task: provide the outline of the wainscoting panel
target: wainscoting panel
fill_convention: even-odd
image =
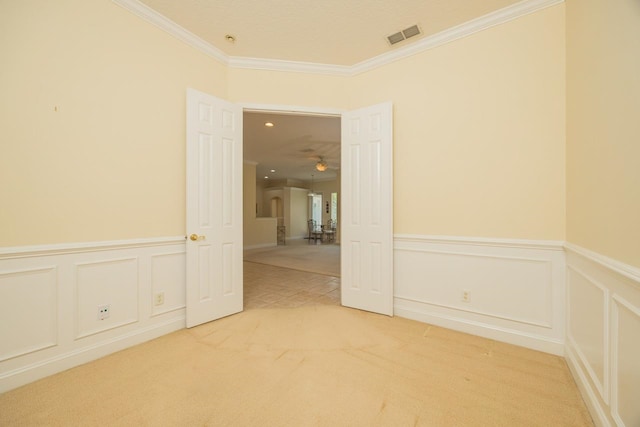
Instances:
[[[122,326],[138,321],[138,258],[126,258],[124,259],[109,259],[80,264],[76,264],[76,281],[75,285],[76,297],[76,305],[75,309],[77,325],[77,339]],[[108,315],[100,316],[99,311],[100,307],[108,311]]]
[[[451,237],[395,235],[394,311],[398,315],[555,354],[564,354],[565,291],[563,246],[561,242],[548,242]]]
[[[640,395],[640,307],[634,305],[618,295],[613,295],[613,334],[614,338],[612,349],[613,368],[612,372],[613,380],[612,395],[613,393],[612,410],[613,418],[619,425],[632,426],[640,426],[640,406],[638,402]]]
[[[154,297],[152,312],[154,316],[169,312],[176,310],[184,309],[186,304],[186,289],[183,285],[186,275],[186,261],[184,252],[173,252],[153,255],[151,259],[152,263],[151,268],[152,293]],[[158,303],[156,299],[156,295],[163,295],[163,304]]]
[[[57,345],[57,271],[55,266],[45,266],[20,270],[7,270],[0,267],[0,312],[3,319],[0,323],[0,362],[4,360],[30,353]]]
[[[38,379],[185,327],[184,297],[185,287],[185,239],[181,237],[10,248],[0,248],[0,308],[3,320],[0,324],[0,393]],[[164,292],[164,300],[161,305],[154,297],[160,291]],[[99,310],[108,306],[108,316],[99,316]]]
[[[597,426],[640,426],[640,408],[638,401],[640,388],[640,270],[567,242],[565,246],[567,254],[568,310],[566,355],[567,361]]]
[[[568,266],[567,271],[568,295],[568,317],[567,338],[601,397],[605,402],[609,401],[609,327],[609,292],[607,288],[576,267]]]

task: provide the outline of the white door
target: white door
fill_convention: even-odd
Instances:
[[[243,270],[242,199],[243,195],[242,176],[242,109],[238,106],[193,89],[187,89],[187,231],[186,256],[187,263],[186,306],[186,325],[190,327],[242,311],[243,307]]]
[[[392,108],[392,103],[383,103],[343,114],[342,119],[342,157],[341,164],[342,180],[341,189],[343,199],[341,217],[341,287],[342,305],[388,315],[393,315],[393,237]]]

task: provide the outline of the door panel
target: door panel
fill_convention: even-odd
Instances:
[[[342,191],[343,196],[341,230],[342,234],[341,271],[342,305],[388,315],[393,315],[393,260],[392,129],[392,103],[383,103],[344,114],[342,118]]]
[[[187,94],[187,285],[186,291],[187,301],[187,328],[241,311],[243,307],[242,235],[242,111],[240,107],[196,90],[188,89]]]

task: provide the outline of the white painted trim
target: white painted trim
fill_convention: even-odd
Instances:
[[[83,252],[91,252],[122,249],[161,246],[169,244],[184,244],[186,236],[175,236],[173,237],[167,237],[110,241],[71,243],[30,246],[8,247],[0,248],[0,260],[4,259],[21,258],[48,255],[54,255],[69,254]]]
[[[73,282],[74,294],[74,300],[76,303],[80,298],[79,294],[80,290],[79,272],[79,268],[82,267],[111,264],[133,261],[137,272],[139,271],[140,258],[137,256],[132,257],[122,257],[110,258],[81,262],[74,262],[73,269],[74,278]],[[105,332],[140,322],[140,314],[138,304],[136,304],[136,312],[134,317],[120,322],[111,324],[107,327],[100,329],[96,329],[82,333],[80,330],[80,318],[77,316],[74,317],[74,340],[77,341],[95,335],[99,335]],[[139,287],[139,279],[136,274],[137,281]]]
[[[622,307],[638,318],[640,318],[640,308],[636,307],[620,295],[614,294],[612,298],[613,313],[611,357],[612,361],[611,366],[611,374],[612,378],[611,383],[611,414],[618,426],[627,426],[619,413],[618,402],[618,378],[619,374],[618,363],[618,355],[620,341],[619,338],[619,317],[620,307]]]
[[[525,0],[440,32],[423,38],[412,44],[406,46],[361,62],[351,66],[243,57],[235,57],[227,55],[219,49],[137,0],[111,0],[139,17],[172,35],[181,41],[233,68],[308,73],[341,76],[352,76],[366,72],[410,56],[429,50],[484,30],[555,5],[563,3],[565,0]]]
[[[452,236],[395,234],[394,251],[396,262],[401,262],[405,255],[425,257],[425,263],[432,256],[475,258],[482,260],[504,262],[513,261],[548,265],[548,277],[537,284],[545,286],[534,292],[541,297],[543,291],[547,298],[541,301],[546,311],[544,318],[524,318],[515,313],[495,311],[485,306],[466,306],[452,302],[451,294],[423,293],[420,289],[421,285],[413,279],[417,273],[406,272],[396,275],[396,288],[394,292],[394,311],[398,315],[477,335],[560,355],[564,353],[565,339],[565,256],[562,241],[553,241]],[[517,281],[517,272],[510,271],[514,276]],[[452,283],[453,288],[459,285]],[[448,275],[446,271],[440,273]]]
[[[602,343],[604,363],[603,370],[603,383],[599,380],[591,365],[573,337],[569,325],[567,325],[567,339],[576,354],[585,368],[591,380],[596,387],[602,398],[605,403],[609,404],[610,364],[610,349],[609,345],[610,339],[610,329],[609,318],[610,320],[609,305],[610,293],[608,288],[585,272],[581,269],[567,264],[567,270],[572,271],[580,276],[593,286],[600,290],[603,296],[603,341]],[[567,278],[567,301],[570,301],[571,284],[569,276]],[[567,314],[567,319],[570,319],[570,305],[568,305]]]
[[[260,113],[268,112],[280,114],[302,115],[315,116],[340,116],[346,111],[341,109],[321,107],[298,106],[292,105],[270,104],[248,103],[240,102],[236,104],[243,108],[243,112],[262,112]]]
[[[497,326],[458,317],[454,317],[439,313],[427,313],[398,305],[398,301],[402,301],[402,297],[396,297],[394,304],[394,313],[399,316],[455,330],[524,347],[557,355],[564,355],[565,344],[563,341],[539,335]]]
[[[634,281],[638,285],[640,286],[640,269],[597,253],[574,244],[567,242],[564,245],[566,250],[573,252],[584,257],[593,262],[594,262],[607,269],[615,272]]]
[[[355,75],[369,71],[407,57],[432,49],[473,34],[555,5],[563,3],[565,0],[524,0],[520,2],[456,26],[423,38],[414,43],[400,49],[395,50],[361,62],[351,67],[351,75]]]
[[[52,311],[55,337],[54,345],[38,346],[43,339],[38,335],[27,343],[32,347],[24,349],[22,344],[6,349],[0,361],[0,393],[128,347],[185,327],[184,298],[179,291],[184,286],[181,260],[184,256],[185,236],[172,237],[116,241],[0,248],[0,269],[3,276],[15,274],[24,271],[51,270],[56,278],[55,292],[47,302]],[[126,312],[120,311],[110,320],[118,324],[92,325],[88,328],[79,329],[80,315],[85,320],[95,319],[92,314],[79,306],[78,281],[78,268],[84,266],[113,266],[105,274],[118,274],[122,262],[131,267],[126,276],[137,289],[128,288],[124,297],[120,289],[105,289],[110,303],[121,303],[123,298],[128,298],[129,305]],[[176,277],[170,282],[161,282],[175,292],[166,303],[171,309],[162,314],[153,312],[153,289],[157,278],[152,277],[153,257],[159,254],[176,256],[165,270]],[[5,304],[13,304],[13,295],[8,295]]]
[[[604,393],[600,392],[601,386],[594,379],[594,375],[584,356],[580,354],[580,350],[568,327],[567,332],[566,359],[596,425],[608,427],[612,425],[624,426],[624,422],[618,412],[618,346],[621,339],[630,339],[629,337],[621,338],[618,330],[619,313],[622,308],[627,309],[633,314],[640,317],[640,308],[629,301],[635,301],[640,291],[640,270],[634,267],[571,243],[564,243],[567,254],[567,272],[575,272],[597,287],[605,289],[605,311],[601,320],[605,336],[602,350],[605,356],[605,376]],[[571,295],[567,299],[567,320],[571,320]],[[568,288],[571,293],[571,278],[568,274]],[[575,304],[580,304],[580,300],[574,298]]]
[[[292,72],[339,76],[349,76],[353,74],[352,67],[341,65],[314,63],[293,61],[240,57],[229,57],[229,64],[230,68],[273,71]]]
[[[396,245],[393,250],[443,255],[458,256],[507,260],[527,261],[527,262],[551,264],[549,260],[545,259],[517,256],[512,256],[489,254],[485,254],[457,251],[450,251],[416,248],[403,248]],[[460,307],[429,301],[427,301],[405,297],[396,294],[395,296],[402,299],[419,303],[431,305],[485,316],[544,328],[552,330],[553,326],[550,322],[538,322],[512,317],[501,316],[480,310],[466,309]],[[549,298],[552,299],[554,293],[550,292]],[[553,306],[553,300],[550,300],[548,305]],[[469,242],[461,242],[466,245]]]
[[[483,316],[522,324],[534,326],[547,329],[552,329],[552,325],[548,323],[545,323],[530,321],[513,317],[502,316],[481,310],[467,309],[447,304],[439,303],[395,294],[394,298],[407,301],[444,308],[450,310],[454,310]],[[444,252],[433,252],[431,253],[442,253]],[[511,259],[510,257],[505,259]]]
[[[173,318],[166,321],[133,331],[129,333],[69,352],[62,354],[5,372],[0,373],[0,393],[4,392],[36,380],[91,361],[115,352],[185,328],[185,318],[184,314],[179,317]]]
[[[525,249],[539,249],[546,250],[563,251],[564,241],[558,241],[535,240],[519,239],[501,239],[495,238],[473,237],[453,236],[431,235],[395,234],[393,240],[399,243],[411,242],[445,244],[468,245],[478,246],[497,247]],[[398,250],[403,248],[396,246]]]
[[[568,342],[565,351],[565,359],[575,381],[583,397],[583,399],[592,417],[592,419],[597,427],[610,427],[611,425],[602,407],[599,403],[599,400],[590,386],[588,380],[579,365],[574,351]]]
[[[141,2],[137,0],[112,0],[113,2],[146,21],[152,24],[190,46],[226,65],[229,65],[229,58],[224,52],[164,16]]]

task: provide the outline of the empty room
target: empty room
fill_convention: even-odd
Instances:
[[[394,1],[118,0],[0,1],[0,124],[0,425],[149,425],[640,426],[640,142],[640,2],[636,0],[406,0]],[[251,114],[336,119],[341,146],[331,154],[307,151],[308,167],[298,177],[267,186],[263,173],[277,169],[242,152],[250,137],[242,125]],[[263,267],[244,258],[247,251],[284,246],[339,248],[337,270],[301,273],[291,266]],[[279,291],[312,294],[311,301],[270,306],[267,292],[256,292],[267,304],[248,303],[245,291],[268,281]],[[304,136],[291,149],[303,154],[312,147]],[[319,180],[324,161],[336,179]]]

